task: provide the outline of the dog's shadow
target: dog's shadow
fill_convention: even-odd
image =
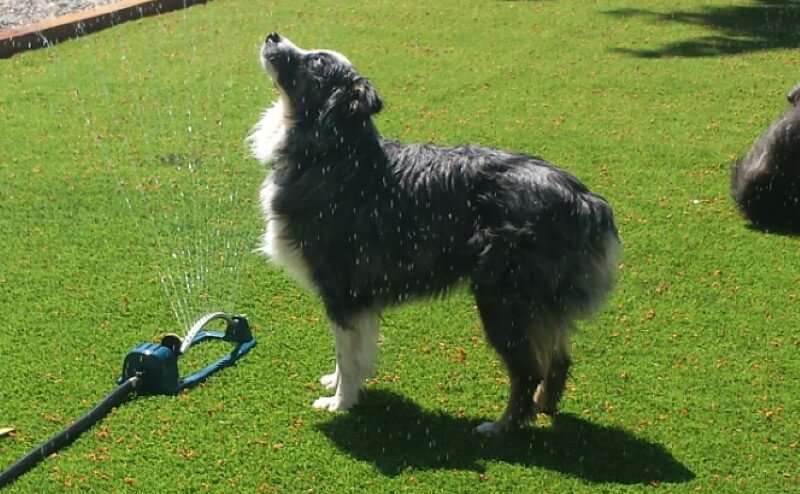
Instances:
[[[358,460],[370,462],[384,475],[395,476],[407,470],[464,470],[483,472],[485,461],[498,461],[553,470],[592,482],[628,484],[686,482],[694,478],[694,474],[663,447],[640,438],[620,428],[599,426],[568,413],[557,416],[552,425],[544,428],[531,427],[512,434],[488,438],[473,432],[479,422],[424,410],[414,403],[388,391],[372,389],[364,395],[361,403],[346,414],[339,415],[317,427],[342,451]]]
[[[756,224],[752,223],[749,223],[745,226],[748,230],[769,235],[785,237],[800,237],[800,231],[794,230],[788,227],[780,228],[770,227]]]

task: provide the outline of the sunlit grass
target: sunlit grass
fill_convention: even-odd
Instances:
[[[0,426],[14,426],[15,437],[0,438],[0,469],[83,412],[113,387],[128,349],[167,332],[185,333],[173,306],[180,296],[193,311],[222,306],[248,314],[260,344],[239,364],[183,396],[142,398],[124,406],[69,448],[23,477],[8,492],[398,492],[623,492],[659,489],[677,492],[794,492],[800,489],[800,368],[798,239],[751,232],[727,198],[729,164],[783,108],[783,94],[798,78],[798,33],[785,27],[800,9],[794,2],[679,1],[655,8],[628,1],[432,2],[281,2],[218,0],[208,5],[124,25],[69,43],[0,61],[0,309]],[[309,404],[322,392],[315,379],[332,368],[332,344],[320,304],[252,252],[263,226],[255,199],[264,171],[248,156],[242,139],[275,94],[256,61],[258,45],[269,30],[278,30],[303,46],[333,48],[346,54],[377,86],[387,105],[377,121],[383,134],[409,141],[474,142],[538,154],[573,172],[612,202],[626,249],[617,290],[597,319],[583,323],[573,348],[576,361],[559,421],[541,420],[521,436],[490,441],[470,434],[475,423],[499,415],[506,397],[505,373],[484,342],[472,302],[464,290],[443,301],[416,304],[386,313],[380,369],[353,413],[333,416],[312,411]],[[197,270],[194,260],[237,268],[209,270],[201,294],[165,288],[161,276]],[[184,237],[202,256],[168,258]],[[187,373],[216,355],[210,346],[187,362]],[[751,20],[776,21],[772,31]],[[208,235],[223,232],[227,244]]]

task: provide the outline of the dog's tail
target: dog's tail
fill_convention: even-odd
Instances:
[[[581,195],[582,210],[576,215],[579,226],[576,232],[577,241],[575,251],[566,251],[561,264],[561,273],[552,274],[560,281],[560,289],[565,306],[564,308],[571,317],[588,317],[595,313],[604,302],[612,290],[615,282],[622,251],[622,247],[611,206],[602,196],[591,193]]]

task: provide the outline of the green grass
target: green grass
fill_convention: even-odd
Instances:
[[[15,436],[0,439],[0,469],[89,408],[113,387],[126,352],[140,341],[184,330],[177,321],[214,307],[245,312],[253,322],[259,345],[242,363],[181,397],[145,397],[126,404],[71,446],[21,478],[7,492],[641,492],[797,492],[800,488],[800,310],[799,240],[749,231],[727,196],[729,164],[783,108],[783,95],[798,79],[798,2],[680,0],[642,9],[634,1],[428,2],[334,2],[218,0],[202,6],[117,27],[76,41],[0,61],[0,411],[0,426],[15,426]],[[539,154],[576,174],[613,203],[626,250],[616,292],[597,319],[583,323],[574,345],[575,365],[559,420],[537,424],[517,437],[485,440],[470,433],[475,424],[500,413],[507,390],[501,365],[484,342],[472,302],[463,290],[443,302],[419,303],[386,313],[379,378],[368,386],[362,405],[348,414],[317,413],[309,405],[322,392],[315,379],[332,367],[332,344],[320,304],[252,252],[262,228],[256,197],[264,172],[247,154],[242,138],[275,95],[257,63],[257,44],[274,28],[303,46],[328,47],[344,52],[378,87],[387,105],[377,122],[384,134],[410,141],[475,142]],[[197,271],[205,268],[191,295],[161,276]],[[181,363],[188,370],[215,356],[213,347]]]

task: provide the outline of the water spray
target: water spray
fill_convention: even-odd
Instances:
[[[223,312],[212,312],[203,316],[192,325],[183,339],[173,334],[164,336],[159,344],[151,343],[142,343],[133,348],[124,359],[122,373],[117,386],[110,394],[82,417],[0,473],[0,488],[9,484],[47,457],[73,442],[81,434],[93,426],[114,408],[122,403],[134,392],[138,395],[175,395],[200,383],[216,372],[234,364],[254,347],[256,343],[246,318],[240,315],[230,315]],[[231,352],[202,369],[182,378],[178,370],[178,358],[195,345],[215,340],[228,342],[235,345]],[[214,320],[224,320],[227,324],[224,332],[204,329]]]

